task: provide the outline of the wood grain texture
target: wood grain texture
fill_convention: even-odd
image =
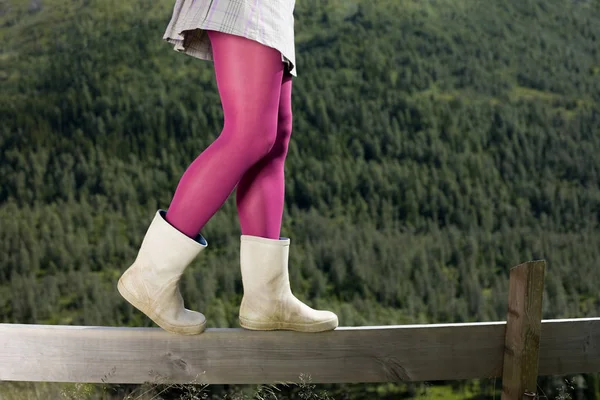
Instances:
[[[149,328],[0,324],[0,380],[66,382],[123,383],[189,383],[193,381],[211,384],[265,384],[283,382],[300,382],[300,373],[309,374],[313,383],[342,383],[451,380],[500,377],[502,371],[506,321],[484,323],[444,324],[362,327],[340,327],[333,331],[320,333],[306,333],[287,331],[262,332],[239,329],[208,329],[200,335],[186,336],[171,334],[159,328]],[[600,372],[600,318],[565,320],[542,321],[540,361],[540,375]]]
[[[544,260],[523,263],[510,269],[506,335],[505,337],[504,360],[502,378],[502,400],[514,400],[534,398],[537,391],[538,365],[539,359],[544,281],[546,264]]]

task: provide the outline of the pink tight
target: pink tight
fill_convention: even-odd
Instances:
[[[285,72],[279,51],[249,39],[216,31],[207,31],[213,48],[215,74],[224,114],[224,127],[219,137],[192,162],[182,176],[166,215],[166,220],[178,230],[191,237],[195,237],[209,220],[221,207],[237,185],[236,202],[242,234],[279,239],[284,202],[284,164],[292,129],[291,93],[293,77]]]

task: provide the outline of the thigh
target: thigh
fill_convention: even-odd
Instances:
[[[282,132],[287,135],[291,134],[292,126],[292,82],[293,82],[291,74],[284,74],[281,85],[279,104],[278,113],[278,126],[283,129],[278,129],[286,132]]]
[[[225,121],[232,120],[248,122],[248,118],[272,118],[275,125],[277,119],[284,68],[279,51],[247,38],[217,31],[207,31],[210,39],[213,53],[216,79],[224,111]]]
[[[269,153],[269,158],[286,157],[292,132],[292,123],[293,119],[292,112],[292,75],[286,73],[282,79],[277,120],[277,136],[274,144]]]

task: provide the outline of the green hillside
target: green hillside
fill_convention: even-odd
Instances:
[[[600,313],[600,24],[599,0],[379,0],[368,2],[334,0],[298,0],[295,9],[298,74],[293,89],[294,130],[286,165],[286,199],[282,235],[291,238],[290,275],[293,292],[308,304],[337,312],[341,326],[505,320],[509,268],[529,259],[547,259],[544,318],[598,317]],[[124,326],[156,326],[126,303],[116,291],[116,279],[131,263],[156,208],[167,208],[182,172],[221,132],[223,116],[212,63],[178,53],[161,38],[172,11],[173,1],[111,0],[8,0],[0,5],[0,250],[0,322]],[[181,288],[188,307],[205,313],[209,327],[237,327],[237,313],[242,292],[239,264],[239,227],[233,195],[202,231],[210,247],[187,271]],[[376,385],[330,386],[352,392],[352,398],[372,398]],[[585,399],[600,398],[598,374],[585,376]],[[548,398],[556,398],[556,379],[539,378]],[[461,390],[471,386],[466,382],[455,386]]]

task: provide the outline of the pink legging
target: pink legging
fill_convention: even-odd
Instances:
[[[280,51],[246,38],[216,31],[207,31],[212,45],[216,78],[224,115],[224,127],[219,137],[195,159],[184,173],[177,187],[166,215],[166,220],[177,229],[190,237],[196,237],[207,222],[222,206],[237,185],[236,202],[242,234],[279,239],[284,202],[284,164],[292,129],[291,93],[292,87],[292,75],[285,73]]]

